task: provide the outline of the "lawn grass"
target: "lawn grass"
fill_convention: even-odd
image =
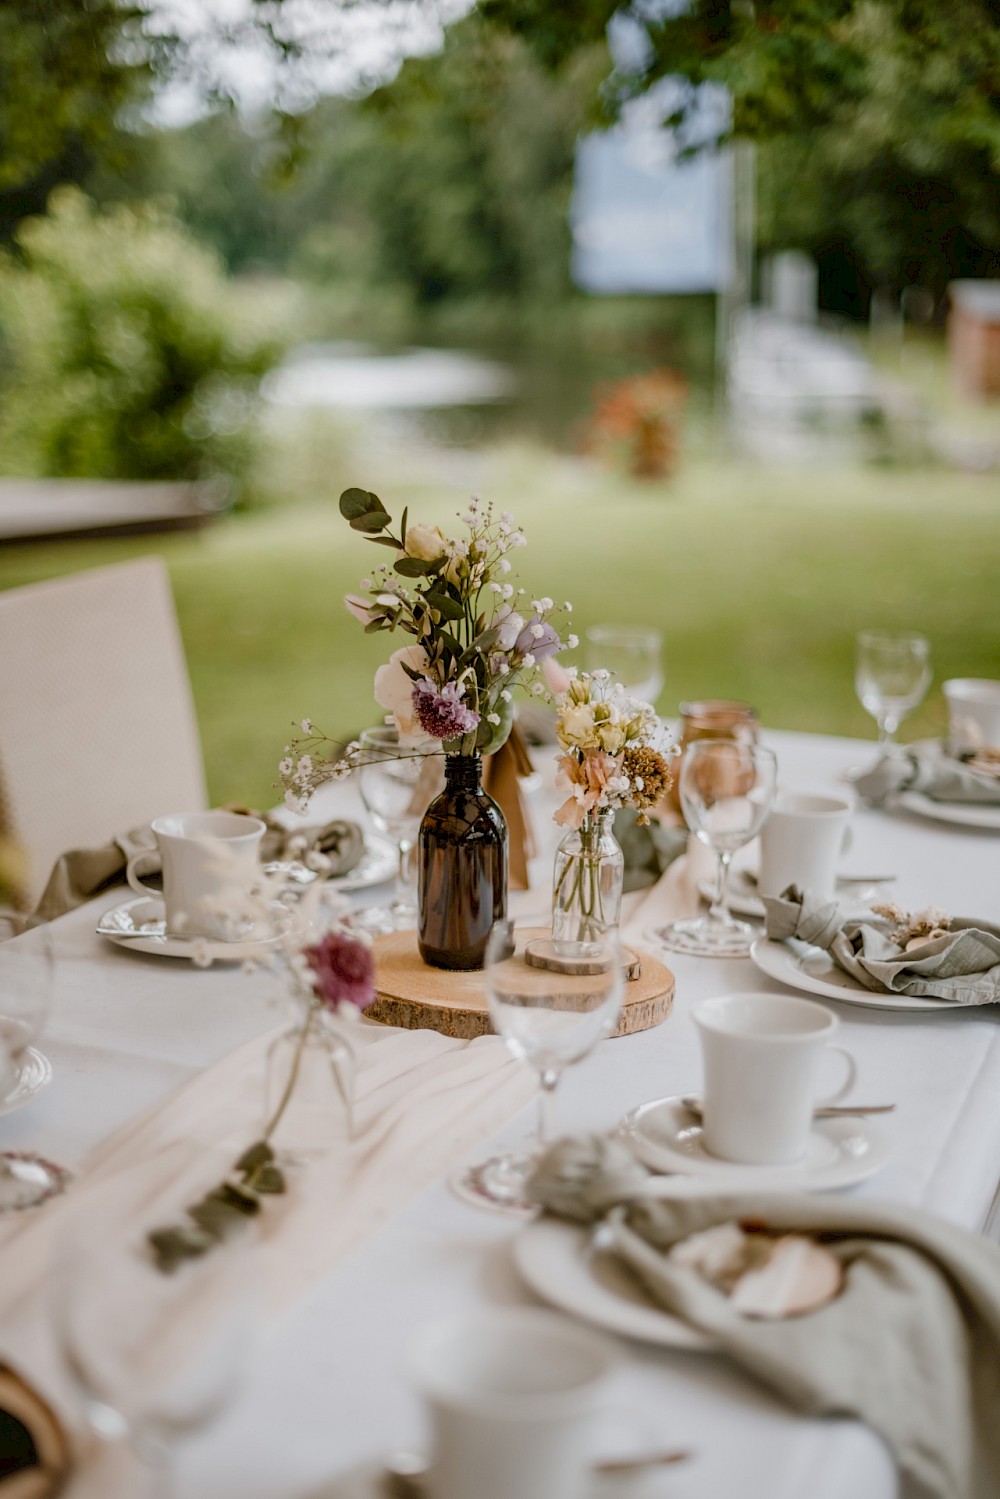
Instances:
[[[371,675],[396,642],[364,635],[340,601],[383,556],[338,518],[335,495],[349,483],[376,489],[394,516],[407,503],[411,516],[448,526],[475,488],[513,511],[528,531],[529,548],[516,556],[525,588],[575,602],[575,628],[603,621],[656,625],[664,634],[665,687],[659,705],[669,715],[686,696],[734,696],[754,702],[765,725],[867,735],[875,732],[853,694],[853,637],[860,627],[917,628],[931,637],[936,682],[954,674],[1000,677],[1000,477],[927,471],[853,469],[763,470],[732,460],[692,459],[673,484],[642,485],[529,445],[466,454],[415,453],[367,442],[362,457],[338,438],[326,468],[312,449],[308,471],[288,469],[296,496],[269,510],[226,518],[200,534],[11,547],[0,550],[0,588],[156,551],[170,569],[193,684],[212,797],[265,805],[275,800],[275,767],[294,721],[308,714],[330,734],[347,734],[379,716],[371,696]],[[906,725],[906,738],[938,731],[944,720],[943,699],[936,691]]]

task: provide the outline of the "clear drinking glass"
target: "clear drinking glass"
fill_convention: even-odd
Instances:
[[[3,912],[0,916],[0,1113],[16,1108],[19,1095],[26,1097],[51,1074],[48,1061],[35,1045],[43,1030],[52,1004],[55,982],[55,952],[49,926],[21,914]],[[32,1206],[61,1191],[70,1177],[67,1170],[31,1152],[8,1150],[0,1152],[0,1213]]]
[[[434,772],[441,762],[400,746],[398,731],[394,727],[386,725],[364,730],[359,737],[364,752],[358,774],[361,797],[377,829],[392,838],[397,847],[398,863],[393,899],[389,906],[368,908],[361,920],[370,930],[387,932],[416,926],[417,914],[411,866],[411,855],[424,811],[438,786]]]
[[[695,956],[730,957],[747,955],[756,934],[750,924],[735,920],[729,913],[727,899],[729,868],[734,853],[758,834],[771,808],[776,790],[776,761],[773,752],[752,743],[718,739],[702,739],[687,746],[680,776],[680,802],[688,827],[700,841],[712,849],[717,859],[717,881],[709,915],[677,922],[657,930],[655,935],[670,949]]]
[[[875,719],[878,727],[880,759],[889,756],[895,747],[895,735],[904,717],[923,701],[931,682],[930,649],[928,640],[920,634],[863,632],[857,636],[855,683],[857,695],[866,711]]]
[[[617,930],[595,933],[585,975],[560,972],[528,965],[524,955],[525,938],[518,937],[506,922],[495,924],[487,948],[484,975],[491,1023],[513,1055],[535,1069],[540,1087],[538,1116],[534,1148],[497,1155],[468,1167],[452,1179],[458,1193],[479,1205],[521,1212],[535,1210],[524,1194],[525,1184],[538,1158],[551,1139],[555,1091],[564,1069],[580,1060],[613,1031],[621,1005],[624,978]]]
[[[585,632],[585,661],[587,670],[607,669],[624,686],[629,695],[651,703],[655,702],[664,685],[661,664],[662,634],[655,629],[614,625],[595,625]]]
[[[165,1274],[155,1267],[145,1239],[146,1228],[160,1224],[149,1216],[150,1187],[135,1177],[111,1184],[85,1199],[85,1205],[67,1225],[52,1273],[52,1315],[58,1348],[83,1404],[88,1425],[105,1440],[127,1443],[148,1471],[155,1499],[175,1499],[174,1468],[177,1444],[212,1424],[227,1409],[247,1377],[259,1335],[254,1231],[248,1227],[244,1241],[233,1239]]]

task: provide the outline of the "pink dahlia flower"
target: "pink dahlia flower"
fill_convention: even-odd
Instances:
[[[316,944],[304,949],[304,955],[314,975],[313,991],[323,1004],[334,1011],[342,1004],[352,1004],[363,1010],[372,1003],[375,997],[375,976],[373,955],[369,946],[364,942],[333,929]]]

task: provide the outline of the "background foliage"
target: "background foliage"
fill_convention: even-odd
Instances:
[[[18,230],[17,252],[0,259],[0,468],[10,474],[149,479],[237,480],[246,476],[254,453],[250,430],[260,376],[276,359],[281,344],[242,303],[237,307],[216,258],[177,223],[151,207],[96,210],[77,188],[64,187],[53,195],[46,217],[26,220]]]

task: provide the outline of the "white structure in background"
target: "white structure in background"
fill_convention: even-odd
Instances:
[[[573,281],[585,291],[602,294],[725,292],[733,277],[732,152],[706,149],[689,158],[681,154],[685,147],[716,136],[728,119],[729,104],[727,91],[707,84],[697,91],[695,110],[682,133],[662,124],[679,106],[690,86],[670,77],[624,107],[620,123],[610,130],[582,137],[577,146],[574,190],[570,212]]]
[[[861,351],[845,337],[816,325],[816,267],[811,258],[794,251],[777,256],[763,268],[762,283],[769,306],[745,308],[734,315],[730,332],[727,388],[733,440],[739,450],[768,461],[787,462],[813,461],[819,456],[852,458],[860,455],[870,424],[879,418],[882,406],[876,373]]]
[[[266,399],[282,407],[325,407],[356,410],[415,410],[489,403],[510,397],[515,385],[513,373],[503,365],[458,351],[411,347],[387,356],[369,345],[350,343],[316,343],[300,345],[289,354],[284,363],[266,377],[261,388]]]

